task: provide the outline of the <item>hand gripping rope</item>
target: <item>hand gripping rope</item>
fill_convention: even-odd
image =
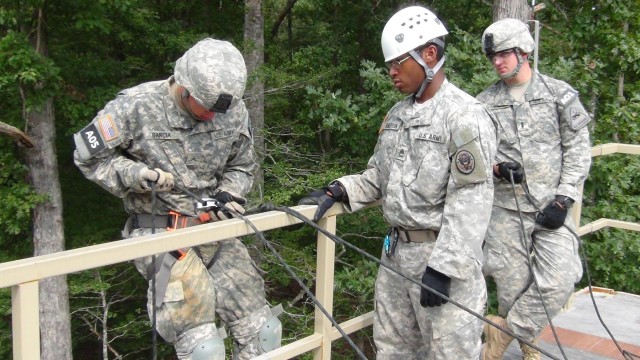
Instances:
[[[622,349],[618,342],[605,323],[601,316],[592,291],[592,282],[588,264],[588,259],[580,237],[575,231],[566,225],[561,225],[566,228],[577,239],[584,264],[585,273],[587,276],[588,287],[593,306],[599,321],[610,337],[622,355],[624,359],[629,360],[636,359],[640,359],[640,356],[632,353],[626,350]],[[557,344],[565,359],[567,359],[549,315],[538,285],[537,280],[532,270],[531,258],[527,256],[530,273],[536,284],[537,289],[551,328],[553,334]],[[512,170],[509,170],[510,176],[510,181],[513,191],[516,204],[520,218],[523,233],[524,235],[524,223],[515,191],[515,187]],[[543,212],[536,204],[535,200],[524,185],[525,184],[520,183],[526,197],[533,206],[540,212]],[[526,248],[525,240],[523,235],[523,245]]]
[[[276,258],[285,268],[291,276],[305,292],[313,302],[331,322],[358,355],[359,358],[366,360],[367,358],[357,346],[343,330],[336,321],[320,303],[310,290],[304,283],[295,273],[282,257],[265,237],[246,216],[228,207],[214,199],[201,199],[193,193],[187,190],[176,187],[177,188],[195,199],[203,209],[207,206],[212,208],[216,207],[229,211],[232,215],[241,219],[250,227],[253,229],[255,234],[261,241],[273,254]]]
[[[494,327],[554,360],[561,360],[537,345],[517,335],[508,329],[502,327],[481,315],[435,290],[419,281],[415,280],[385,264],[381,263],[379,259],[324,229],[300,213],[288,207],[265,203],[253,209],[249,209],[246,213],[263,212],[274,210],[284,212],[297,218],[306,224],[312,227],[336,243],[347,247],[351,249],[409,281],[425,289],[434,293],[438,296],[486,323]],[[336,321],[320,303],[307,287],[265,237],[246,216],[226,207],[214,199],[202,199],[188,190],[175,186],[174,187],[193,198],[200,204],[201,208],[210,207],[223,208],[236,217],[241,219],[252,228],[255,234],[261,241],[273,254],[314,303],[332,323],[357,354],[360,359],[367,359],[363,353],[344,331]],[[591,279],[584,249],[581,243],[579,235],[567,227],[570,232],[578,239],[582,253],[589,285],[589,289],[594,307],[600,321],[614,342],[625,359],[631,360],[635,358],[640,359],[639,356],[622,349],[603,321],[597,308],[591,289]],[[155,350],[157,339],[155,327],[155,310],[154,308],[153,325],[154,359],[157,359]],[[550,319],[549,321],[552,331],[565,360],[567,357],[561,346],[557,335]],[[511,172],[511,183],[515,192],[515,186],[513,182],[513,176]],[[535,204],[530,197],[525,188],[525,193],[531,202]],[[153,189],[154,202],[152,206],[155,206],[155,189]],[[516,200],[518,211],[522,217],[519,206]],[[545,312],[550,318],[545,305]],[[537,287],[537,280],[533,277]],[[529,259],[529,269],[531,264]]]
[[[489,320],[482,315],[455,301],[432,288],[424,284],[420,281],[415,280],[399,271],[385,264],[381,263],[379,259],[322,228],[317,225],[300,213],[287,207],[279,206],[275,206],[271,204],[265,204],[260,207],[265,211],[274,210],[285,212],[301,220],[305,223],[322,233],[333,241],[337,243],[352,249],[362,255],[409,281],[433,293],[479,319],[495,327],[535,349],[552,359],[557,360],[561,360],[548,352],[540,348],[536,345],[506,329]]]

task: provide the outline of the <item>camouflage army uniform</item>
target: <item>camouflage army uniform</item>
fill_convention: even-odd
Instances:
[[[410,242],[402,236],[392,256],[382,255],[382,262],[420,282],[427,265],[451,278],[450,298],[477,312],[482,312],[486,299],[486,288],[481,271],[482,253],[481,246],[488,223],[493,194],[493,188],[490,165],[496,149],[496,138],[494,125],[485,108],[470,96],[445,80],[433,98],[417,106],[411,97],[396,104],[387,115],[367,170],[358,175],[350,175],[337,179],[344,187],[348,196],[347,209],[353,212],[380,199],[386,221],[392,226],[407,230],[418,230],[433,234],[430,240],[423,242]],[[450,303],[437,307],[423,308],[420,304],[420,287],[381,266],[376,281],[375,298],[374,336],[378,359],[470,359],[479,357],[482,322],[472,315]]]
[[[169,93],[170,81],[156,81],[146,83],[123,91],[96,116],[93,123],[102,133],[107,145],[88,158],[83,158],[77,150],[74,155],[75,162],[86,177],[123,200],[126,211],[130,214],[152,214],[152,193],[139,191],[137,174],[141,168],[159,168],[174,175],[176,185],[192,192],[201,197],[210,197],[221,190],[243,195],[249,191],[253,180],[253,173],[257,168],[252,139],[248,126],[248,113],[242,101],[226,114],[218,113],[213,121],[197,121],[177,106]],[[228,326],[241,348],[239,359],[249,359],[261,353],[258,345],[251,342],[270,315],[265,296],[263,280],[256,271],[245,247],[237,238],[189,249],[186,258],[174,264],[162,305],[156,308],[158,333],[167,341],[174,344],[179,358],[186,357],[196,343],[216,332],[215,312]],[[166,215],[172,210],[187,216],[197,216],[193,198],[175,188],[168,192],[157,192],[155,215]],[[138,270],[150,281],[148,311],[152,314],[150,258],[135,260]],[[151,234],[152,228],[136,228],[128,235],[134,237]],[[220,246],[222,248],[213,266],[205,268]],[[167,225],[158,223],[155,232],[165,231]]]
[[[526,198],[523,188],[516,185],[517,200],[522,212],[526,233],[525,240],[521,235],[521,224],[511,184],[506,180],[496,178],[494,207],[484,249],[485,256],[484,273],[496,279],[500,314],[505,317],[510,328],[518,335],[530,340],[536,338],[548,322],[539,294],[541,293],[550,316],[555,316],[563,306],[573,290],[573,285],[583,276],[576,238],[564,227],[554,230],[548,229],[535,222],[536,207],[543,208],[558,195],[568,196],[576,201],[580,200],[580,186],[587,176],[591,160],[588,128],[586,126],[590,119],[578,98],[577,92],[564,82],[539,74],[534,74],[521,102],[515,101],[509,93],[509,89],[503,81],[498,82],[476,97],[489,106],[498,119],[500,125],[498,153],[495,163],[506,161],[516,162],[522,165],[525,175],[523,183],[537,203],[533,204]],[[540,286],[539,291],[532,282],[527,259],[530,251],[532,255],[532,270]],[[574,225],[568,216],[565,224],[573,229]]]

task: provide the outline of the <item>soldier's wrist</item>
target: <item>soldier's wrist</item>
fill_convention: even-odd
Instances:
[[[555,202],[565,209],[567,209],[567,210],[573,205],[574,201],[573,199],[567,196],[561,195],[556,195],[555,200]]]

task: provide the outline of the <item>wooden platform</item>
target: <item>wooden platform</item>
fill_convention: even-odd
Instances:
[[[555,329],[567,359],[572,360],[620,359],[625,360],[622,354],[598,319],[588,288],[585,288],[575,293],[566,310],[560,313],[553,321]],[[613,335],[621,348],[637,356],[626,359],[640,359],[640,296],[602,288],[593,288],[593,295],[602,320]],[[542,348],[560,359],[564,359],[550,327],[547,327],[540,336],[540,344]],[[516,360],[521,359],[521,353],[517,342],[513,342],[504,357],[505,360]],[[550,359],[546,355],[541,359]]]

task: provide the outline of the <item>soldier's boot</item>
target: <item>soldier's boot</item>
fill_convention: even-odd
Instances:
[[[485,344],[482,345],[481,360],[501,360],[508,346],[514,338],[493,326],[486,323],[484,325]],[[487,319],[503,328],[508,329],[509,328],[505,319],[499,316],[492,315],[488,315]]]
[[[522,359],[525,360],[540,360],[540,355],[539,351],[533,348],[522,342],[519,342],[520,347],[522,352]],[[537,339],[532,342],[536,345],[538,344]]]

